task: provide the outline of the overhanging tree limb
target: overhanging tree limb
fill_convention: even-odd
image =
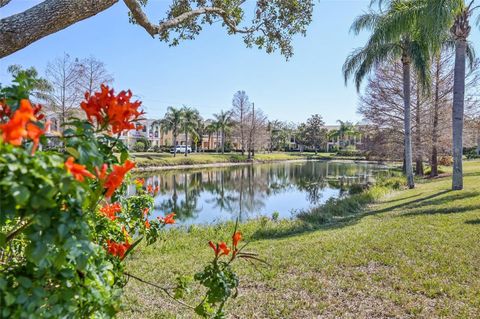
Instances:
[[[47,0],[23,12],[4,18],[0,20],[0,57],[4,57],[17,51],[44,37],[59,31],[77,22],[93,16],[105,10],[115,4],[118,0]]]
[[[171,45],[177,45],[180,41],[193,39],[201,32],[203,24],[211,24],[218,20],[222,22],[229,34],[243,34],[244,41],[247,47],[253,47],[264,48],[269,54],[277,49],[288,58],[294,53],[291,43],[294,34],[305,35],[307,25],[311,22],[313,7],[313,0],[257,0],[255,13],[248,25],[243,27],[239,26],[246,20],[242,6],[247,1],[243,0],[233,1],[197,0],[173,1],[166,13],[166,17],[157,24],[153,23],[149,20],[142,7],[146,4],[146,0],[123,0],[129,10],[130,21],[141,26],[153,37],[157,36],[162,41],[167,42]],[[93,16],[107,9],[119,1],[117,0],[46,0],[21,13],[0,19],[0,58],[13,53],[46,36],[61,30],[77,22]],[[7,5],[9,0],[0,0],[1,5]]]
[[[0,0],[0,7],[6,6],[11,0]]]
[[[157,25],[150,22],[148,18],[141,8],[141,6],[137,0],[124,0],[124,1],[136,23],[143,27],[152,37],[159,34],[188,20],[203,15],[210,14],[214,14],[219,16],[233,33],[250,33],[259,29],[259,27],[246,28],[242,29],[237,27],[233,21],[229,19],[228,14],[224,9],[216,7],[202,7],[189,11],[169,20],[162,22]]]
[[[21,49],[34,42],[46,36],[61,30],[77,22],[95,15],[107,9],[119,0],[47,0],[23,12],[0,20],[0,57],[6,56]],[[224,9],[216,7],[203,7],[197,8],[165,21],[157,25],[151,23],[139,4],[137,0],[124,0],[134,20],[148,32],[153,37],[190,19],[203,15],[214,14],[220,17],[232,33],[250,33],[259,30],[260,26],[249,28],[238,28],[235,24],[228,16],[228,14]],[[10,0],[0,0],[1,6],[7,5]]]

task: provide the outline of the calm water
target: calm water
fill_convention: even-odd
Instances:
[[[347,191],[349,185],[368,182],[372,177],[373,171],[386,170],[383,166],[362,163],[357,164],[317,161],[288,162],[269,164],[237,166],[210,169],[177,171],[163,171],[151,173],[145,177],[146,184],[160,185],[161,191],[155,199],[155,211],[153,217],[162,216],[166,213],[175,212],[178,223],[183,224],[203,224],[235,219],[244,220],[264,215],[271,218],[273,212],[278,212],[281,218],[290,218],[299,210],[308,208],[323,203],[330,198],[344,195]],[[131,195],[135,192],[134,187],[129,188]]]

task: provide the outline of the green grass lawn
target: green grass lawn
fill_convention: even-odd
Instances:
[[[376,204],[369,206],[361,216],[347,222],[321,226],[306,225],[299,221],[255,221],[242,225],[241,230],[250,242],[248,250],[258,252],[271,266],[256,268],[245,262],[237,263],[236,268],[241,278],[239,296],[228,303],[227,312],[234,318],[382,318],[391,317],[414,318],[475,318],[480,314],[480,162],[465,162],[465,191],[450,191],[451,179],[447,177],[418,182],[416,189],[399,191],[384,196]],[[232,224],[206,228],[193,227],[188,231],[170,231],[162,242],[144,248],[127,259],[127,271],[164,286],[172,285],[176,274],[192,274],[200,269],[213,255],[207,243],[210,239],[215,241],[228,239]],[[125,310],[120,316],[126,318],[193,318],[193,313],[165,297],[162,292],[130,279],[125,289]],[[194,303],[199,294],[195,289],[185,301]]]
[[[164,153],[132,153],[132,159],[136,162],[138,167],[169,166],[186,165],[211,164],[220,163],[230,163],[247,162],[247,156],[236,153],[217,154],[213,153],[194,153],[190,154],[186,157],[182,154],[178,154],[174,158],[172,154]],[[334,154],[330,153],[320,153],[316,156],[312,153],[286,153],[276,152],[274,153],[259,153],[255,155],[255,161],[259,162],[280,161],[300,159],[330,159]]]

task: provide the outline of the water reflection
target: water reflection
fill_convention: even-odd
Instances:
[[[155,199],[155,208],[154,217],[171,212],[175,212],[178,221],[182,224],[209,223],[238,218],[242,221],[262,215],[271,216],[274,211],[278,211],[281,217],[286,218],[290,217],[295,210],[303,209],[320,204],[332,197],[343,196],[349,185],[368,182],[372,177],[373,171],[386,170],[382,167],[364,163],[359,164],[313,161],[307,162],[290,162],[270,164],[237,166],[211,169],[181,171],[168,171],[151,173],[143,176],[146,180],[146,184],[159,185],[161,190]],[[130,187],[129,192],[134,193],[134,188]]]

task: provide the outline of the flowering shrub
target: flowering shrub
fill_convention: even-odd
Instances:
[[[80,107],[86,112],[86,120],[72,119],[66,123],[60,138],[62,151],[37,151],[49,123],[42,123],[41,107],[31,105],[28,94],[33,80],[20,75],[12,86],[1,90],[0,117],[0,317],[43,317],[48,318],[71,317],[113,317],[120,309],[120,294],[127,280],[123,261],[143,239],[149,245],[156,241],[166,225],[175,223],[174,213],[155,219],[150,218],[154,203],[153,198],[159,190],[139,179],[135,180],[136,195],[127,197],[125,193],[128,174],[136,165],[128,159],[127,149],[118,138],[123,131],[141,128],[137,123],[142,113],[139,101],[131,102],[131,91],[117,93],[105,86],[101,86],[101,91],[87,97]],[[203,317],[222,317],[225,302],[238,287],[238,279],[230,265],[236,258],[257,258],[237,247],[242,235],[235,230],[231,245],[209,243],[215,252],[214,261],[194,277],[207,289],[206,296],[194,310]],[[174,297],[181,298],[187,288],[186,282],[179,277]]]

